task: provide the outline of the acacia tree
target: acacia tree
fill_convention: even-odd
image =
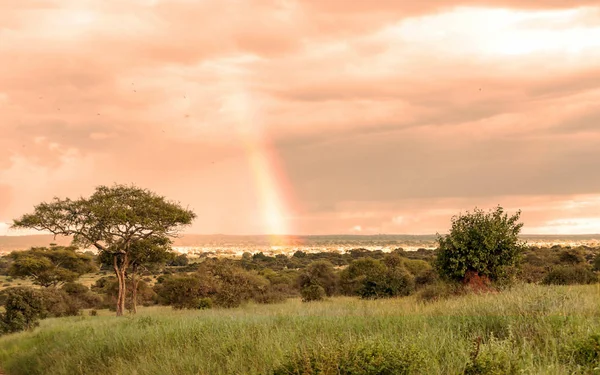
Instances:
[[[437,256],[436,265],[441,275],[449,279],[457,281],[465,281],[465,277],[471,274],[486,277],[492,281],[510,278],[514,273],[525,248],[525,243],[518,238],[523,224],[519,223],[520,211],[511,216],[505,213],[502,207],[498,206],[495,210],[487,212],[477,208],[471,213],[461,214],[452,218],[452,226],[449,234],[444,236],[438,236],[439,247]]]
[[[44,202],[34,207],[34,212],[13,221],[13,228],[26,228],[49,232],[55,235],[72,236],[74,246],[94,246],[103,255],[109,254],[112,258],[112,263],[119,285],[116,312],[117,316],[123,315],[125,309],[126,287],[126,271],[131,266],[132,256],[136,250],[136,244],[142,241],[163,241],[176,236],[183,225],[189,225],[196,216],[191,210],[182,208],[178,203],[170,201],[148,190],[133,186],[115,185],[111,187],[99,186],[89,198],[80,198],[76,200],[55,198],[49,203]]]

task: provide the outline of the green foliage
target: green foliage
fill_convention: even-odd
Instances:
[[[585,338],[576,341],[570,346],[565,349],[565,358],[572,361],[577,365],[589,369],[600,368],[600,334],[593,334]]]
[[[75,247],[54,247],[50,248],[35,248],[25,251],[15,251],[10,254],[13,261],[8,271],[11,276],[16,277],[27,277],[31,278],[34,284],[45,287],[56,286],[63,283],[75,281],[77,278],[86,273],[95,272],[96,268],[93,263],[93,257],[77,252]]]
[[[343,292],[348,295],[357,295],[363,298],[376,298],[400,296],[406,296],[413,292],[414,288],[414,277],[405,268],[403,259],[394,254],[390,254],[382,261],[370,258],[362,258],[352,261],[348,267],[341,272],[341,283]]]
[[[499,340],[492,338],[489,343],[479,347],[479,343],[476,344],[475,352],[472,355],[471,361],[467,365],[462,375],[515,375],[521,373],[520,369],[517,362],[513,360],[511,350],[512,343],[506,340]]]
[[[47,288],[40,291],[45,309],[45,313],[42,317],[44,318],[49,317],[54,317],[75,316],[80,314],[81,304],[78,300],[70,296],[68,293],[61,289],[53,288]]]
[[[322,301],[326,297],[326,293],[323,287],[319,285],[315,284],[309,284],[305,286],[301,289],[302,302]]]
[[[574,265],[581,264],[586,262],[586,260],[583,255],[579,250],[575,249],[567,249],[560,252],[559,257],[560,262],[567,265]]]
[[[352,261],[348,267],[341,272],[341,281],[342,289],[346,295],[351,295],[369,296],[376,295],[385,288],[383,286],[386,270],[385,264],[378,260],[369,257],[367,258],[362,258]]]
[[[213,302],[211,298],[200,298],[198,301],[197,309],[209,309],[213,307]]]
[[[99,295],[93,292],[86,286],[82,284],[76,283],[65,283],[61,288],[68,296],[75,300],[78,305],[82,308],[94,308],[102,306],[102,297]]]
[[[542,281],[543,284],[548,285],[562,285],[585,284],[590,284],[595,283],[599,280],[597,276],[588,265],[578,265],[576,266],[559,266],[555,267],[549,272],[545,276]]]
[[[416,374],[425,374],[425,357],[418,350],[406,345],[399,347],[379,342],[368,342],[352,345],[340,345],[316,350],[306,349],[300,351],[291,356],[281,365],[273,371],[273,375],[307,375],[312,374],[335,375],[393,375]]]
[[[338,282],[338,277],[332,264],[328,261],[320,260],[322,261],[316,261],[310,264],[305,271],[299,276],[298,283],[300,288],[303,289],[312,285],[316,285],[323,288],[327,296],[332,296],[337,292]]]
[[[157,294],[159,303],[172,306],[176,309],[194,309],[198,307],[200,299],[213,296],[215,295],[218,289],[217,283],[209,277],[201,277],[198,275],[172,275],[164,278],[162,282],[154,286],[154,290]]]
[[[595,256],[593,264],[593,270],[596,271],[600,271],[600,253],[599,253]]]
[[[168,263],[169,266],[173,266],[182,267],[186,266],[189,264],[189,260],[186,254],[183,254],[171,253]]]
[[[508,280],[516,274],[521,255],[526,247],[518,238],[523,224],[519,223],[520,211],[511,216],[506,215],[502,207],[498,207],[488,213],[476,208],[472,213],[461,214],[452,218],[452,226],[449,234],[444,236],[438,236],[439,247],[436,264],[438,270],[441,275],[449,280],[462,281],[469,271],[488,278],[493,281]]]
[[[0,329],[1,333],[11,333],[31,329],[39,325],[39,320],[44,317],[46,312],[42,294],[38,291],[31,288],[18,287],[16,288],[11,288],[5,291],[7,295],[4,306],[5,312],[0,315]]]

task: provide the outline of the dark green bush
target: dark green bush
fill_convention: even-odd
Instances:
[[[599,254],[595,256],[595,258],[593,262],[593,270],[596,271],[600,271],[600,252]]]
[[[216,294],[218,286],[215,281],[207,276],[203,277],[192,275],[165,276],[162,282],[154,286],[154,289],[157,294],[159,303],[172,306],[176,309],[194,309],[198,307],[201,298],[209,297]]]
[[[582,265],[576,266],[558,266],[553,269],[543,278],[542,283],[546,285],[563,285],[586,284],[591,284],[597,282],[598,279],[596,274],[588,266]]]
[[[302,301],[305,302],[320,301],[324,299],[326,295],[324,288],[319,285],[311,284],[303,287],[301,291]]]
[[[500,206],[496,209],[488,212],[479,209],[452,217],[451,232],[447,235],[438,237],[439,248],[437,253],[436,266],[441,276],[454,281],[464,281],[467,275],[474,274],[494,282],[501,280],[511,280],[516,272],[522,254],[525,250],[525,244],[520,240],[519,235],[523,224],[519,223],[520,211],[509,217]]]
[[[46,313],[43,296],[39,291],[32,288],[12,288],[4,291],[6,295],[4,308],[5,312],[0,315],[0,332],[4,334],[31,329],[39,325],[39,320],[43,318]]]
[[[61,289],[65,292],[79,304],[81,308],[97,308],[102,306],[102,297],[99,295],[93,292],[86,286],[82,284],[76,283],[65,283]]]
[[[437,283],[439,280],[439,276],[436,270],[434,269],[428,269],[424,271],[415,276],[414,283],[415,281],[415,288],[419,289],[420,288]]]
[[[371,258],[363,258],[352,261],[348,267],[341,272],[341,286],[345,294],[353,295],[357,295],[363,298],[379,298],[410,295],[414,290],[415,286],[414,278],[410,272],[404,267],[404,260],[395,254],[386,255],[383,261]]]
[[[323,288],[327,296],[332,296],[337,292],[338,284],[338,277],[331,262],[323,260],[313,262],[306,268],[305,272],[300,275],[298,279],[298,283],[301,290],[308,286],[313,285],[318,285]]]
[[[40,291],[41,293],[46,311],[44,318],[49,317],[54,317],[75,316],[80,314],[81,310],[81,304],[79,301],[72,297],[63,290],[56,288],[45,288]]]
[[[209,309],[213,307],[213,302],[211,298],[200,298],[198,301],[197,309]]]
[[[586,261],[586,260],[582,253],[577,249],[565,249],[559,253],[559,259],[561,263],[568,265],[575,265],[579,264],[587,262]]]
[[[510,341],[493,339],[486,345],[479,346],[480,341],[476,345],[475,350],[471,355],[471,359],[464,370],[463,375],[515,375],[521,373],[520,369],[516,361],[512,360],[510,351],[512,345]]]
[[[340,345],[331,348],[307,349],[302,350],[289,357],[285,362],[274,370],[273,375],[289,375],[293,374],[302,375],[306,374],[339,375],[393,375],[416,374],[427,374],[424,355],[420,351],[408,346],[397,347],[390,344],[376,343],[362,343],[353,345]]]

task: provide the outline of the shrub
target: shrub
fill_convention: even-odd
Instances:
[[[11,288],[6,291],[5,312],[0,315],[0,329],[2,333],[11,333],[31,329],[38,325],[40,320],[46,313],[42,294],[37,290],[30,288]]]
[[[600,334],[594,334],[582,340],[577,341],[570,346],[566,348],[566,358],[570,358],[577,365],[591,369],[595,367],[600,367]]]
[[[55,288],[47,288],[41,290],[44,305],[46,309],[46,312],[43,317],[55,317],[74,316],[79,315],[81,306],[76,299],[72,297],[63,290]]]
[[[600,271],[600,252],[595,258],[593,262],[593,270],[596,271]]]
[[[79,304],[81,308],[91,308],[100,307],[102,303],[102,297],[99,295],[93,292],[86,286],[82,284],[76,283],[65,283],[61,289],[65,292]]]
[[[476,209],[471,213],[461,214],[452,218],[452,226],[449,234],[444,236],[438,236],[439,247],[436,265],[441,276],[454,281],[463,281],[468,271],[488,278],[492,281],[511,279],[517,269],[521,255],[525,249],[525,244],[520,241],[519,234],[523,224],[518,222],[520,217],[520,211],[509,217],[500,206],[494,210],[486,213],[482,210]]]
[[[385,276],[387,269],[384,263],[375,259],[367,257],[353,260],[347,268],[342,271],[341,276],[341,286],[344,294],[351,295],[359,295],[365,297],[375,297],[383,292],[385,280]]]
[[[209,297],[213,295],[217,292],[217,286],[214,280],[207,276],[203,277],[197,276],[181,276],[177,275],[165,277],[162,283],[155,285],[154,289],[157,294],[159,303],[166,305],[171,305],[176,309],[193,309],[197,308],[201,298]]]
[[[301,291],[302,301],[305,302],[320,301],[324,299],[326,295],[324,288],[319,285],[311,284],[303,287]]]
[[[328,261],[320,260],[311,263],[306,269],[304,273],[299,276],[298,283],[301,289],[311,285],[319,285],[324,289],[327,296],[332,296],[337,292],[338,278],[333,267],[332,263]]]
[[[256,293],[253,298],[257,303],[267,304],[284,302],[289,294],[289,291],[286,285],[282,284],[277,285],[270,285],[266,290]]]
[[[91,316],[97,316],[98,314],[97,310],[94,309],[90,311],[89,314]]]
[[[197,309],[209,309],[213,307],[213,302],[211,298],[200,298],[198,301]]]
[[[583,263],[587,262],[586,261],[586,260],[582,253],[579,250],[575,249],[568,249],[561,251],[559,254],[559,259],[561,263],[569,265],[575,265]]]
[[[542,266],[538,266],[526,263],[521,266],[519,273],[519,279],[525,282],[530,283],[537,283],[542,281],[548,272],[547,268]]]
[[[383,262],[372,258],[363,258],[352,261],[348,267],[341,274],[341,278],[342,290],[347,294],[358,295],[363,298],[378,298],[398,296],[405,296],[411,294],[415,288],[414,278],[404,265],[404,261],[394,254],[385,257]]]
[[[427,262],[422,260],[412,259],[404,259],[403,262],[404,267],[415,277],[431,270],[432,266]]]
[[[434,269],[428,269],[415,276],[415,286],[417,289],[425,286],[434,284],[439,281],[439,276],[436,270]]]
[[[517,361],[513,361],[511,357],[511,342],[508,340],[500,340],[492,338],[488,344],[480,347],[481,341],[481,336],[476,341],[474,350],[471,355],[471,359],[468,363],[463,373],[465,375],[515,375],[521,372]]]
[[[408,346],[397,347],[387,344],[370,342],[351,345],[339,345],[332,348],[320,348],[316,350],[305,349],[291,356],[281,365],[274,370],[273,375],[304,374],[343,375],[392,375],[415,374],[427,374],[424,354]]]
[[[591,284],[597,282],[597,275],[587,266],[580,265],[578,266],[558,266],[553,269],[543,278],[542,283],[546,285],[562,285],[585,284]]]
[[[219,286],[213,300],[215,305],[223,307],[237,307],[247,301],[265,293],[269,286],[268,280],[258,274],[236,267],[229,263],[219,262],[209,270],[214,277],[218,279]]]

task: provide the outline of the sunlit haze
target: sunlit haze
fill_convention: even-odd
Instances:
[[[600,8],[597,1],[537,0],[452,0],[430,1],[384,0],[0,0],[0,235],[29,233],[8,230],[11,221],[51,197],[75,197],[91,195],[95,186],[122,183],[145,187],[193,209],[198,216],[188,233],[263,234],[323,234],[434,233],[448,230],[451,215],[477,207],[522,210],[523,233],[550,234],[600,233]]]

